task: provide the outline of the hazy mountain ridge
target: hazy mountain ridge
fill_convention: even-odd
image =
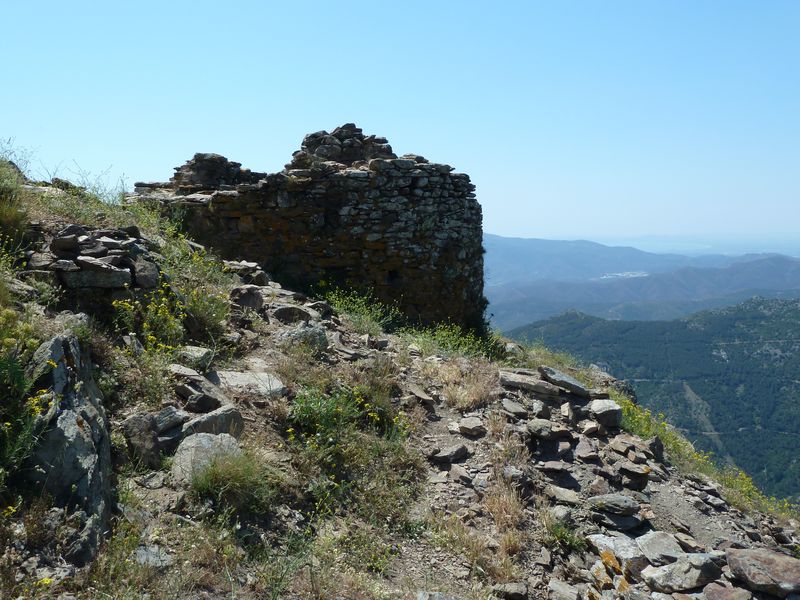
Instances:
[[[693,256],[670,253],[653,253],[626,246],[610,246],[586,240],[553,240],[530,238],[512,238],[484,233],[486,284],[492,286],[522,281],[542,280],[563,281],[582,281],[599,278],[608,274],[636,271],[655,273],[671,271],[685,267],[711,268],[728,266],[738,262],[744,262],[777,255],[769,253],[734,255],[713,254]]]
[[[577,281],[549,279],[535,280],[529,278],[503,284],[488,285],[486,289],[493,324],[503,331],[535,320],[544,319],[570,309],[575,309],[604,318],[653,320],[678,318],[696,311],[733,304],[757,295],[778,298],[795,298],[800,296],[800,260],[780,255],[746,255],[739,257],[695,257],[708,262],[727,260],[731,263],[721,267],[686,266],[667,272],[656,273],[643,277],[623,277]],[[614,263],[618,271],[636,271],[641,262]],[[489,270],[496,259],[488,248],[486,264]]]
[[[702,312],[683,319],[671,321],[610,321],[572,311],[550,319],[515,329],[510,334],[517,339],[541,342],[570,352],[587,361],[602,363],[613,375],[632,380],[642,403],[656,411],[661,411],[703,449],[733,460],[752,475],[767,491],[779,495],[800,495],[800,464],[796,451],[800,430],[800,301],[756,298],[732,307]]]

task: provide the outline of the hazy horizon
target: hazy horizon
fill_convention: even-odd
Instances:
[[[691,256],[710,254],[738,255],[753,253],[778,253],[800,258],[800,240],[797,235],[793,236],[764,238],[720,237],[666,236],[622,236],[618,237],[596,236],[571,236],[563,237],[543,235],[539,236],[528,236],[522,235],[506,236],[486,230],[485,234],[517,239],[538,239],[558,241],[586,241],[598,243],[608,246],[632,247],[646,252],[680,254]]]

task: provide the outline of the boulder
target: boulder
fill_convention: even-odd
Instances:
[[[133,269],[134,284],[138,287],[148,289],[154,288],[158,286],[160,278],[160,273],[157,265],[143,256],[138,256],[134,262]]]
[[[451,463],[459,461],[468,456],[469,451],[464,444],[455,444],[444,448],[434,454],[431,458],[432,461],[438,463]]]
[[[461,419],[458,424],[458,429],[461,434],[470,437],[478,437],[486,434],[487,430],[479,417],[467,417]]]
[[[292,324],[300,322],[307,322],[315,320],[319,320],[319,315],[315,315],[310,310],[294,305],[282,305],[275,308],[271,311],[271,316],[276,320],[284,324]]]
[[[281,332],[278,336],[279,342],[290,346],[301,345],[311,349],[317,355],[323,353],[328,349],[329,343],[325,329],[320,325],[301,322],[295,327],[286,331]]]
[[[185,345],[180,348],[178,352],[179,359],[186,363],[192,368],[204,370],[209,367],[214,357],[214,351],[208,348],[192,345]]]
[[[226,434],[215,435],[208,433],[199,433],[186,437],[177,448],[172,465],[172,474],[174,481],[180,485],[189,484],[195,475],[208,467],[215,458],[230,454],[237,454],[241,452],[239,445],[235,438]]]
[[[606,427],[615,428],[620,426],[622,419],[622,409],[617,403],[609,399],[595,399],[590,402],[589,407],[589,411],[595,421]]]
[[[707,585],[720,577],[722,570],[716,563],[713,556],[709,554],[689,554],[678,558],[675,562],[659,567],[648,567],[642,570],[641,574],[643,579],[652,590],[664,593],[680,592]]]
[[[736,579],[742,581],[748,589],[758,592],[763,592],[784,598],[792,594],[800,594],[800,559],[795,558],[763,548],[751,549],[737,549],[731,548],[726,551],[726,559],[731,570]]]
[[[506,600],[526,600],[528,596],[528,589],[526,584],[521,582],[512,582],[508,583],[496,584],[492,587],[492,591],[496,597]]]
[[[241,309],[249,309],[258,312],[263,308],[264,301],[260,286],[249,284],[234,288],[230,293],[229,297],[232,304]]]
[[[528,421],[527,425],[527,429],[531,436],[535,438],[547,440],[555,438],[556,425],[554,422],[544,419],[535,418]]]
[[[554,600],[579,600],[580,596],[580,592],[576,587],[572,586],[565,582],[558,579],[551,578],[548,584],[548,597]]]

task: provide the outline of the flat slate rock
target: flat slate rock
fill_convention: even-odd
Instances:
[[[704,588],[703,593],[706,600],[751,600],[752,596],[752,593],[745,589],[725,586],[715,582],[708,585]]]
[[[556,502],[572,505],[579,505],[581,502],[580,496],[573,490],[553,485],[547,485],[545,489],[545,495],[547,496]]]
[[[556,579],[550,579],[548,586],[549,598],[556,600],[579,600],[580,596],[579,590],[575,587],[570,585],[563,581]]]
[[[468,456],[469,452],[468,448],[463,444],[453,444],[442,449],[431,457],[431,460],[438,463],[451,463],[459,461]]]
[[[250,391],[264,396],[273,397],[281,396],[285,394],[287,390],[283,383],[274,374],[264,372],[215,371],[208,374],[208,377],[210,381],[224,388],[226,387],[241,391]]]
[[[586,387],[573,377],[556,369],[546,366],[540,366],[538,370],[544,379],[555,385],[564,389],[578,396],[589,398],[591,395],[591,390]]]
[[[560,390],[557,386],[534,375],[529,375],[511,371],[501,370],[499,372],[500,383],[502,387],[521,390],[541,394],[547,396],[556,396],[560,395]]]
[[[600,534],[587,535],[587,540],[600,556],[604,563],[612,556],[620,565],[624,573],[631,575],[635,579],[639,578],[643,569],[649,566],[648,561],[635,541],[628,537],[620,536],[612,536]]]
[[[727,562],[737,580],[742,581],[747,588],[753,591],[763,592],[784,598],[792,594],[800,594],[800,560],[792,557],[762,548],[756,549],[737,549],[731,548],[726,551]]]
[[[523,419],[528,417],[528,410],[521,404],[513,400],[507,399],[502,399],[502,409],[514,417]]]
[[[239,410],[234,405],[224,405],[217,409],[199,416],[187,422],[183,425],[182,432],[183,438],[197,433],[226,434],[238,439],[244,431],[244,420]]]

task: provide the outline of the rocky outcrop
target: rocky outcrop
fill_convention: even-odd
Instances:
[[[217,155],[197,155],[180,169],[168,184],[137,183],[134,201],[157,201],[182,218],[188,233],[226,258],[255,261],[276,279],[304,287],[325,284],[371,291],[379,301],[397,305],[409,318],[423,322],[451,321],[470,327],[482,327],[485,302],[483,295],[482,214],[468,175],[453,172],[450,166],[432,163],[417,154],[397,158],[384,138],[364,135],[354,124],[347,124],[329,133],[324,131],[306,136],[300,149],[282,172],[267,175],[249,172]]]
[[[152,241],[145,238],[135,226],[118,229],[95,228],[72,224],[49,236],[26,253],[25,268],[19,274],[20,279],[43,281],[62,288],[64,304],[70,308],[84,311],[101,316],[107,312],[111,300],[140,292],[151,291],[159,285],[161,274],[156,251],[159,247]]]
[[[93,378],[90,359],[73,334],[65,333],[41,345],[34,356],[31,373],[36,389],[46,389],[52,396],[52,401],[37,425],[42,434],[35,452],[29,461],[26,470],[28,479],[41,490],[52,497],[55,505],[65,508],[72,514],[65,559],[81,567],[95,556],[108,525],[111,493],[110,472],[111,466],[109,429],[101,394]]]

